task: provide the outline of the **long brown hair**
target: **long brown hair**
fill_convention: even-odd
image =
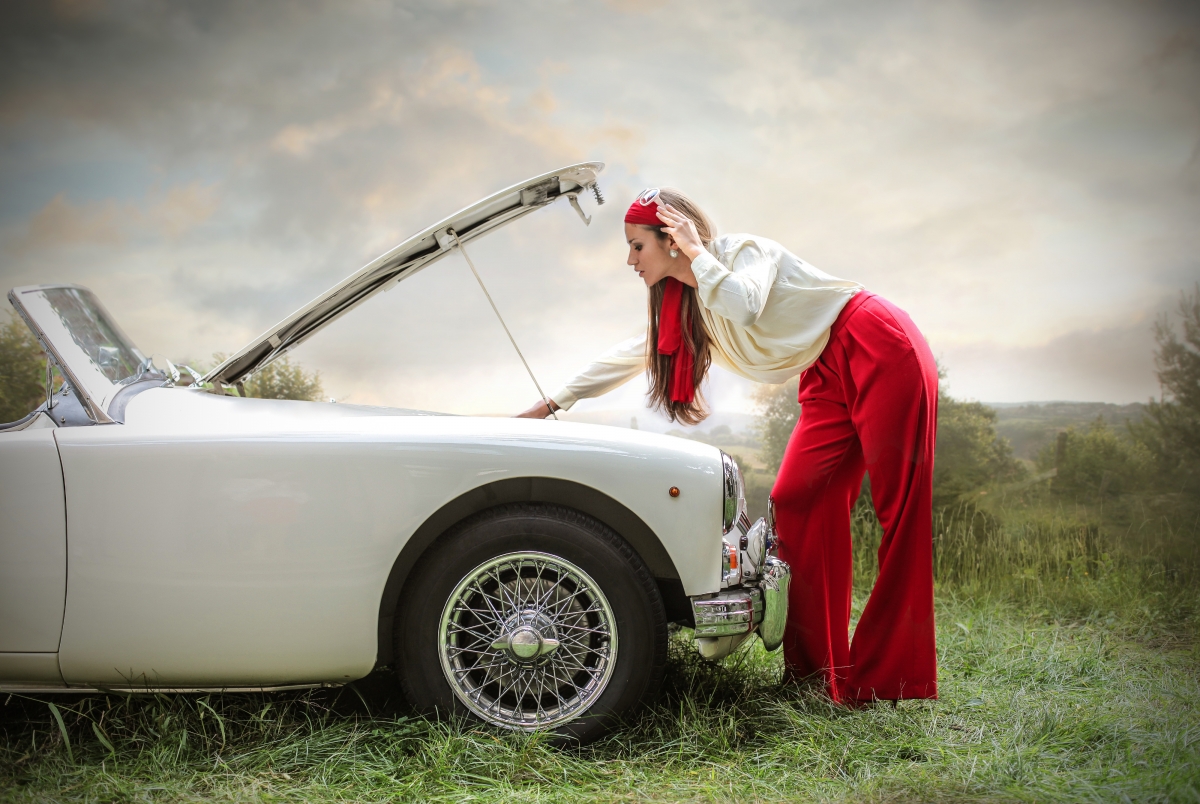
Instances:
[[[711,364],[710,337],[705,327],[696,288],[684,285],[681,306],[687,324],[682,331],[685,343],[694,355],[693,378],[695,393],[692,403],[672,401],[670,397],[672,356],[657,353],[659,323],[665,287],[665,279],[651,287],[648,299],[647,363],[649,378],[649,398],[652,409],[664,411],[671,421],[689,425],[697,424],[707,418],[708,410],[700,389]],[[657,201],[671,205],[692,220],[705,247],[714,239],[715,230],[711,222],[698,205],[676,188],[661,189]],[[662,242],[669,236],[656,227],[643,227],[654,232]]]

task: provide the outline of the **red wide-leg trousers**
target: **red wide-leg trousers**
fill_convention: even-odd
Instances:
[[[784,649],[789,679],[818,678],[837,702],[937,697],[932,555],[932,478],[937,416],[937,367],[926,341],[906,313],[878,296],[862,290],[847,304],[831,328],[830,338],[818,361],[800,376],[801,418],[789,442],[772,495],[775,501],[780,556],[793,567]],[[850,645],[849,636],[852,574],[851,509],[859,494],[864,473],[869,473],[872,499],[884,533],[878,553],[879,575]]]

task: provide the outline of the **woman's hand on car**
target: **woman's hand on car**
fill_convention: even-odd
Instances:
[[[551,400],[540,400],[528,409],[516,415],[515,418],[525,418],[544,419],[551,415],[552,412],[560,409],[558,405]]]

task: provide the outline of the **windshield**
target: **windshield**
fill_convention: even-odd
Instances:
[[[120,384],[135,377],[144,359],[110,318],[91,292],[83,288],[60,287],[44,289],[40,292],[60,319],[73,340],[101,373],[112,383]]]
[[[10,300],[48,350],[70,384],[80,392],[81,399],[94,421],[109,421],[106,412],[118,391],[143,376],[150,365],[90,290],[76,285],[41,285],[13,289],[9,294]]]

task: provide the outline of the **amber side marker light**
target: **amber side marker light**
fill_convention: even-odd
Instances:
[[[672,486],[669,490],[669,494],[672,498],[676,498],[680,496],[680,489],[676,486]]]

